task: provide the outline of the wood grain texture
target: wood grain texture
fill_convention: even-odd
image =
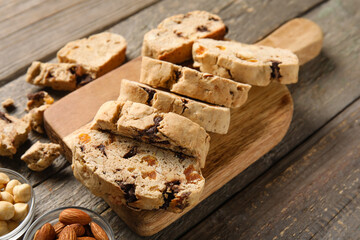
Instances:
[[[18,14],[6,17],[0,22],[0,59],[6,59],[7,61],[0,61],[0,85],[4,84],[19,73],[24,73],[26,67],[28,67],[32,61],[46,59],[69,41],[100,31],[106,27],[115,23],[156,2],[156,0],[145,0],[125,1],[109,0],[105,1],[93,0],[67,0],[61,1],[51,0],[49,1],[41,2],[30,7],[26,4],[24,5],[25,11],[19,10]],[[17,5],[8,7],[11,9],[22,6],[22,2],[17,2]]]
[[[290,130],[283,142],[268,154],[199,205],[194,209],[169,227],[153,237],[159,239],[175,238],[186,231],[227,200],[231,196],[245,186],[300,143],[304,141],[320,127],[360,95],[358,80],[359,73],[356,67],[359,54],[358,44],[359,40],[358,15],[355,10],[359,7],[358,1],[331,1],[322,5],[305,16],[320,24],[325,34],[324,49],[318,58],[302,67],[300,71],[300,83],[290,87],[295,103],[295,113]],[[129,42],[128,55],[129,59],[136,57],[139,53],[143,34],[158,23],[167,15],[197,9],[204,9],[216,12],[226,21],[230,28],[230,37],[240,41],[250,42],[260,39],[282,23],[293,17],[299,16],[303,12],[322,1],[274,1],[270,2],[258,1],[223,1],[219,3],[215,1],[184,1],[180,2],[170,1],[163,1],[130,17],[110,30],[123,34]],[[23,75],[0,89],[0,98],[11,96],[16,98],[18,106],[22,108],[25,97],[24,92],[33,91],[38,88],[25,83]],[[117,239],[133,239],[137,236],[128,229],[124,223],[109,209],[102,213],[112,223]],[[11,162],[7,160],[0,161],[1,165],[5,167],[14,167],[22,163],[17,157]],[[72,192],[66,188],[56,188],[56,182],[52,182],[48,186],[65,195]],[[71,177],[67,174],[69,184],[73,185],[80,184],[76,181],[70,181]],[[25,172],[27,171],[24,165],[16,168]],[[46,208],[51,209],[56,206],[46,204]],[[86,198],[92,196],[88,193],[83,195]],[[29,174],[30,180],[34,179],[33,175]],[[138,34],[132,33],[134,28]],[[45,172],[43,180],[47,179]]]
[[[183,239],[211,238],[216,239],[289,239],[297,238],[302,239],[356,239],[360,235],[358,210],[360,179],[360,100],[358,100],[325,126],[307,141],[296,149],[284,159],[243,191],[239,193],[223,206],[194,229],[185,235]]]

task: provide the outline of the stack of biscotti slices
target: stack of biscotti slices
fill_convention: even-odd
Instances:
[[[75,177],[95,194],[107,200],[112,207],[122,203],[133,209],[164,209],[174,212],[178,212],[197,203],[204,187],[205,181],[200,169],[204,167],[209,149],[210,137],[207,132],[227,134],[230,123],[230,108],[238,108],[246,102],[251,85],[267,85],[271,80],[283,83],[297,82],[298,62],[297,58],[291,51],[243,44],[230,41],[221,41],[228,30],[218,16],[202,11],[196,11],[165,19],[157,28],[145,34],[142,51],[143,55],[139,82],[122,79],[120,95],[117,100],[107,102],[102,105],[91,123],[64,139],[73,146],[73,169]],[[175,65],[193,59],[198,69]]]

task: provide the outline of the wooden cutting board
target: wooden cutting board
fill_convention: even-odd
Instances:
[[[205,188],[201,197],[202,201],[244,170],[279,143],[286,133],[291,122],[293,111],[293,104],[291,96],[286,86],[275,82],[266,87],[254,87],[250,90],[248,102],[240,108],[231,110],[231,125],[227,135],[211,134],[211,146],[207,160],[206,166],[203,170],[203,174],[206,180]],[[87,85],[67,95],[45,111],[45,128],[48,135],[52,140],[61,144],[65,149],[67,159],[71,162],[71,152],[68,146],[63,142],[63,138],[91,121],[99,107],[106,101],[117,99],[121,83],[121,79],[125,78],[131,80],[138,81],[140,74],[141,57],[138,57]],[[305,19],[295,19],[282,26],[257,44],[290,49],[297,54],[302,64],[312,59],[319,54],[322,44],[322,31],[315,23]],[[140,235],[145,236],[153,235],[166,227],[186,213],[189,209],[180,214],[171,213],[163,210],[151,211],[134,211],[124,206],[109,206],[127,223],[130,228]]]

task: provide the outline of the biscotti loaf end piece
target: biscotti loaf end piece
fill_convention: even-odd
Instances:
[[[120,94],[118,100],[124,102],[127,100],[134,102],[142,103],[155,108],[162,112],[173,112],[183,116],[197,123],[207,131],[222,134],[226,134],[228,131],[230,123],[230,110],[229,108],[212,105],[197,101],[171,93],[157,89],[151,87],[140,83],[123,79],[121,83]]]
[[[205,181],[201,174],[201,171],[195,159],[188,157],[177,155],[170,151],[159,148],[128,138],[94,130],[90,130],[89,126],[85,126],[67,137],[67,142],[72,143],[73,155],[72,167],[75,177],[81,182],[95,195],[105,198],[113,206],[117,206],[123,204],[131,208],[148,210],[159,209],[163,209],[174,212],[181,212],[185,209],[193,206],[198,202],[203,189]]]
[[[74,63],[78,64],[82,66],[88,71],[94,73],[96,78],[101,76],[119,66],[125,61],[125,56],[126,48],[127,44],[125,39],[120,35],[114,33],[106,32],[93,35],[88,38],[79,39],[68,43],[63,48],[58,51],[57,56],[59,62],[64,63]]]
[[[194,66],[199,67],[202,72],[208,72],[223,77],[232,79],[236,81],[259,86],[266,86],[272,81],[277,81],[284,84],[296,83],[298,79],[299,61],[296,55],[289,50],[264,46],[242,44],[234,41],[220,41],[209,39],[200,39],[195,41],[193,47],[193,51]]]
[[[249,91],[251,87],[250,85],[237,82],[207,73],[203,73],[187,67],[183,67],[167,62],[154,59],[147,57],[143,57],[141,69],[140,82],[156,88],[165,88],[172,92],[196,99],[213,104],[233,108],[239,107],[245,103],[247,99]]]
[[[80,66],[81,65],[66,63],[43,63],[36,61],[34,61],[27,71],[26,77],[26,81],[32,84],[40,86],[45,86],[50,87],[56,90],[72,91],[81,86],[82,86],[96,78],[95,73],[90,72]]]
[[[94,119],[91,129],[106,130],[121,135],[137,139],[147,143],[150,143],[156,146],[172,150],[179,153],[194,157],[199,160],[201,168],[205,166],[206,157],[210,146],[210,137],[201,126],[186,118],[177,114],[171,112],[167,113],[163,113],[152,107],[139,103],[128,101],[124,102],[110,101],[103,104],[98,111]]]
[[[17,152],[17,148],[27,140],[28,134],[30,131],[30,126],[27,122],[17,118],[9,115],[0,111],[0,156],[6,156],[11,157]]]
[[[180,14],[165,19],[159,24],[157,28],[152,30],[145,34],[142,49],[142,55],[174,63],[180,63],[185,61],[191,59],[191,50],[194,39],[205,38],[222,39],[228,30],[222,21],[219,16],[210,13],[205,11],[194,11],[186,14]]]

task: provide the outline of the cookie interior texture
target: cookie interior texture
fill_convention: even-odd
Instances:
[[[195,159],[183,156],[168,150],[161,149],[135,140],[120,136],[116,136],[109,133],[92,130],[87,126],[78,130],[68,137],[66,141],[72,144],[73,150],[73,161],[72,166],[75,177],[80,181],[97,196],[103,196],[114,205],[124,204],[131,208],[148,210],[157,209],[164,209],[174,212],[180,212],[184,209],[193,205],[197,202],[204,187],[205,180],[202,176],[201,171]]]

